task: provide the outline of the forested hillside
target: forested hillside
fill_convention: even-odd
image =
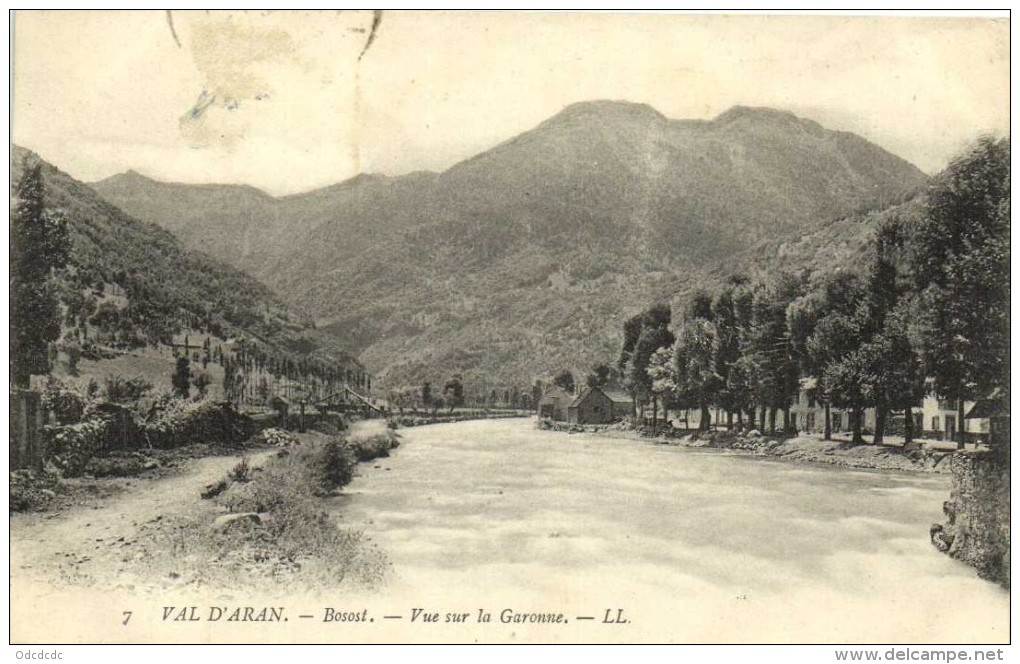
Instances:
[[[138,221],[99,197],[91,188],[77,181],[24,148],[14,147],[11,154],[11,186],[13,194],[26,166],[40,164],[47,209],[60,214],[67,220],[71,248],[68,266],[56,273],[64,342],[79,346],[84,357],[97,357],[111,351],[170,344],[183,332],[237,341],[243,339],[247,354],[272,363],[274,368],[297,374],[300,368],[335,373],[364,373],[359,363],[333,338],[317,329],[310,320],[249,275],[196,252],[187,251],[171,233],[154,224]]]

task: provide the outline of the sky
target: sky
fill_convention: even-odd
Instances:
[[[339,11],[220,12],[178,11],[17,11],[14,18],[13,140],[81,180],[93,181],[131,169],[162,181],[246,183],[280,196],[339,182],[364,171],[394,175],[425,169],[440,171],[533,127],[571,103],[594,99],[618,99],[649,104],[671,119],[710,119],[734,105],[781,107],[833,129],[853,131],[934,174],[981,133],[1009,134],[1009,23],[991,18],[701,15],[513,12],[403,12]]]

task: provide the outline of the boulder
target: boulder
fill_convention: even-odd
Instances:
[[[252,512],[247,512],[243,513],[236,513],[221,515],[215,519],[212,526],[215,531],[225,531],[239,524],[247,523],[256,525],[261,524],[262,519],[258,513]]]
[[[228,488],[229,484],[226,480],[219,480],[220,481],[207,485],[200,495],[202,499],[210,499],[220,494]]]

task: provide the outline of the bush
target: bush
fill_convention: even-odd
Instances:
[[[220,403],[207,399],[196,401],[172,398],[163,400],[163,406],[152,420],[143,425],[145,433],[153,446],[164,448],[171,448],[193,443],[205,442],[236,443],[245,440],[251,435],[254,425],[252,419],[237,412],[228,404]]]
[[[72,424],[80,422],[86,409],[87,399],[80,391],[52,377],[48,381],[45,389],[42,394],[41,401],[43,408],[53,413],[56,420],[60,425]]]
[[[61,490],[59,479],[56,475],[50,472],[37,472],[33,470],[25,469],[9,472],[9,494],[10,498],[9,507],[10,512],[37,510],[46,506]]]
[[[342,438],[332,437],[316,448],[305,462],[308,466],[310,475],[309,479],[312,494],[318,496],[325,495],[337,488],[345,486],[352,480],[357,462],[355,455]],[[295,462],[301,463],[303,455],[298,454]]]
[[[390,429],[383,432],[361,437],[353,436],[349,439],[348,444],[358,461],[366,461],[382,457],[389,457],[389,451],[399,446],[397,434]]]
[[[295,446],[291,454],[276,458],[265,466],[257,475],[249,474],[250,482],[233,485],[221,500],[233,512],[260,512],[273,511],[304,496],[322,497],[353,480],[357,459],[342,437],[334,437],[325,441]],[[227,481],[235,481],[232,476],[228,476]]]
[[[44,427],[44,436],[46,436],[49,461],[66,477],[77,477],[82,475],[88,463],[96,453],[100,451],[107,434],[109,420],[96,418],[69,425]]]
[[[251,477],[251,468],[249,463],[247,457],[243,457],[233,468],[228,475],[228,479],[232,482],[243,483],[250,481]]]
[[[140,377],[124,378],[117,376],[110,376],[105,379],[103,394],[108,401],[119,403],[132,403],[138,401],[151,391],[152,384]]]

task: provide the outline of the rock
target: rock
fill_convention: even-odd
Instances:
[[[159,462],[155,460],[149,460],[143,465],[143,469],[147,470],[151,470],[155,469],[159,467]]]
[[[933,524],[930,529],[930,538],[931,542],[940,552],[945,553],[949,552],[954,542],[955,538],[952,534],[946,532],[941,524]]]
[[[214,530],[220,531],[224,531],[240,523],[260,524],[262,520],[259,514],[254,512],[247,512],[245,513],[238,513],[222,515],[215,519],[212,526]]]
[[[752,439],[758,439],[762,437],[761,432],[756,429],[752,429],[746,433],[746,437]]]
[[[209,499],[218,495],[228,488],[228,482],[225,480],[219,480],[217,482],[207,485],[201,494],[201,499]]]

